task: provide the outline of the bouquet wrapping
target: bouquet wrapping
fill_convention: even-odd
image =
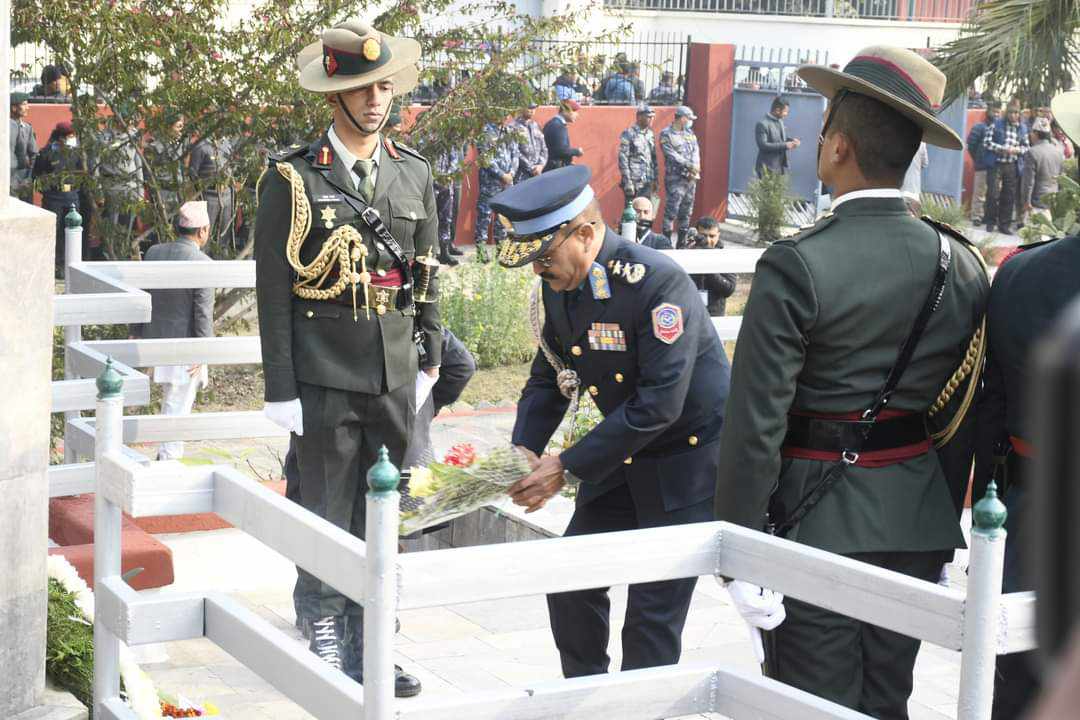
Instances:
[[[479,458],[470,444],[463,444],[452,447],[442,462],[431,463],[425,468],[414,467],[410,469],[408,491],[411,498],[401,513],[399,535],[407,535],[461,516],[504,498],[509,487],[529,474],[531,469],[528,460],[520,450],[512,447],[499,448]]]

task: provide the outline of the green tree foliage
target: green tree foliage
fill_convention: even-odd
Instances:
[[[751,182],[746,192],[751,208],[751,214],[749,221],[761,241],[772,242],[780,238],[780,233],[786,222],[786,212],[792,201],[787,176],[779,173],[774,173],[764,170],[762,177]]]
[[[945,104],[961,96],[979,79],[1000,97],[1018,93],[1033,105],[1049,105],[1049,99],[1060,91],[1072,89],[1080,63],[1078,59],[1080,20],[1080,3],[1076,0],[982,0],[977,6],[958,38],[944,46],[932,61],[948,76]]]
[[[73,120],[91,168],[124,143],[104,144],[100,130],[127,133],[148,167],[148,199],[132,203],[149,232],[169,238],[177,203],[168,198],[195,199],[204,188],[189,174],[170,173],[169,163],[146,146],[148,138],[169,138],[169,128],[178,115],[186,120],[178,141],[184,164],[195,139],[228,139],[234,144],[228,179],[239,192],[236,211],[248,219],[254,212],[255,188],[270,149],[295,142],[310,142],[330,123],[331,109],[321,97],[301,90],[297,84],[295,58],[302,48],[318,39],[321,30],[347,17],[369,18],[380,31],[414,37],[423,45],[422,83],[454,81],[453,89],[420,115],[407,140],[433,159],[441,149],[464,146],[479,136],[484,123],[498,120],[530,101],[543,101],[551,88],[543,86],[558,68],[588,63],[591,44],[611,40],[612,33],[589,35],[589,42],[561,44],[541,55],[533,51],[539,38],[589,34],[580,25],[588,13],[539,18],[522,15],[504,0],[481,0],[453,6],[457,24],[445,23],[452,0],[402,0],[388,7],[368,1],[324,0],[313,4],[289,0],[262,0],[241,17],[230,17],[228,0],[49,0],[14,0],[12,31],[17,40],[40,44],[69,69],[73,87]],[[131,248],[117,247],[117,231],[102,222],[89,230],[103,237],[106,249],[117,257],[131,257]],[[98,201],[103,197],[99,181],[92,173],[80,179]],[[251,236],[237,257],[250,256]],[[218,302],[218,315],[228,309]]]

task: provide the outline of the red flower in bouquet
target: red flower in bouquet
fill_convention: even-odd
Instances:
[[[450,448],[443,460],[444,464],[460,467],[469,467],[476,461],[476,452],[474,447],[469,443],[461,443]]]

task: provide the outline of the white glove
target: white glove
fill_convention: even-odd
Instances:
[[[439,376],[432,377],[422,370],[417,372],[415,389],[416,397],[415,413],[419,413],[437,381]]]
[[[303,436],[303,423],[301,400],[297,398],[289,401],[277,402],[268,402],[264,404],[263,413],[272,422],[286,430],[294,433],[299,436]]]
[[[718,579],[729,594],[736,609],[748,626],[755,656],[760,665],[765,659],[761,630],[773,630],[783,622],[786,617],[786,612],[783,603],[784,595],[744,581],[736,580],[724,583]]]

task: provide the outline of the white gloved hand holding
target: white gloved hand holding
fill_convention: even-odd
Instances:
[[[263,411],[265,417],[280,427],[299,436],[303,436],[303,423],[301,401],[297,398],[292,400],[279,402],[266,402]]]
[[[736,609],[748,626],[755,656],[760,665],[765,659],[761,630],[773,630],[783,622],[786,617],[782,594],[741,580],[725,581],[718,577],[717,579],[728,592]]]

